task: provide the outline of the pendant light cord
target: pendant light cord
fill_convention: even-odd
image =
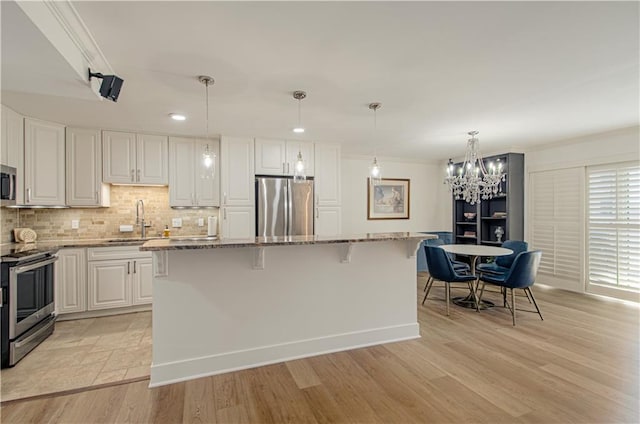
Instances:
[[[205,137],[208,141],[209,125],[209,96],[208,92],[209,82],[205,80],[206,94],[206,128]]]

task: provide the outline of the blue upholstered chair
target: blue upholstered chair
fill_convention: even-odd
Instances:
[[[423,306],[426,300],[434,281],[438,280],[445,283],[446,303],[446,313],[449,317],[450,289],[450,284],[466,282],[476,302],[476,309],[478,309],[478,304],[475,292],[474,283],[476,276],[471,274],[464,274],[456,272],[448,255],[443,249],[437,246],[425,246],[425,253],[430,275],[430,279],[427,284],[426,293],[422,302]]]
[[[464,262],[456,261],[451,259],[451,255],[448,254],[451,260],[453,266],[457,273],[470,273],[470,266]],[[431,246],[439,246],[445,244],[442,239],[438,238],[439,239],[432,239],[428,240],[428,244],[424,247]],[[430,275],[424,288],[423,291],[426,291],[429,284],[432,279],[431,275]],[[429,270],[429,265],[427,261],[427,267]]]
[[[509,307],[512,315],[513,324],[515,327],[516,321],[516,310],[515,289],[523,289],[529,298],[532,300],[537,312],[543,321],[543,318],[530,288],[534,283],[542,255],[542,251],[529,251],[518,254],[509,270],[506,274],[482,274],[479,279],[483,282],[478,301],[480,303],[486,283],[492,284],[503,288],[503,295],[504,305]],[[511,289],[511,304],[507,303],[506,295],[507,289]]]
[[[513,251],[513,253],[509,255],[496,257],[495,261],[491,263],[481,263],[476,266],[476,271],[480,274],[488,273],[493,274],[506,274],[509,270],[518,254],[528,250],[528,243],[524,241],[512,240],[508,240],[503,243],[501,247],[509,249]]]

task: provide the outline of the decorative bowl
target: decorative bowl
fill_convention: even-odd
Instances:
[[[474,219],[475,219],[476,215],[477,215],[476,213],[468,212],[463,214],[466,219],[470,221]]]

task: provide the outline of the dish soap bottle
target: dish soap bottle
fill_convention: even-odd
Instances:
[[[170,237],[170,231],[168,227],[168,225],[166,225],[164,230],[163,231],[163,237]]]

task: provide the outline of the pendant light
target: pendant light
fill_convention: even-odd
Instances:
[[[301,100],[305,98],[306,98],[306,92],[304,91],[298,90],[293,92],[293,95],[294,99],[298,100],[298,124],[293,130],[294,133],[304,133],[305,131],[304,127],[302,127],[301,122]]]
[[[369,168],[369,180],[370,184],[375,185],[380,184],[381,180],[382,173],[381,168],[377,161],[375,145],[376,145],[376,141],[377,119],[377,110],[381,107],[381,103],[377,102],[368,104],[369,109],[373,110],[374,114],[374,156],[373,161]]]
[[[305,164],[302,155],[300,147],[295,162],[294,167],[293,182],[301,182],[306,180],[305,169]],[[304,133],[304,129],[301,124],[301,100],[307,97],[305,91],[298,90],[293,92],[293,98],[298,100],[298,123],[297,127],[292,130],[296,133]]]
[[[205,118],[206,122],[206,129],[205,136],[207,143],[202,155],[202,179],[214,179],[216,162],[216,156],[215,152],[211,151],[208,143],[209,139],[209,85],[213,85],[215,81],[211,76],[199,76],[198,79],[201,83],[205,85],[206,103],[206,114]]]

